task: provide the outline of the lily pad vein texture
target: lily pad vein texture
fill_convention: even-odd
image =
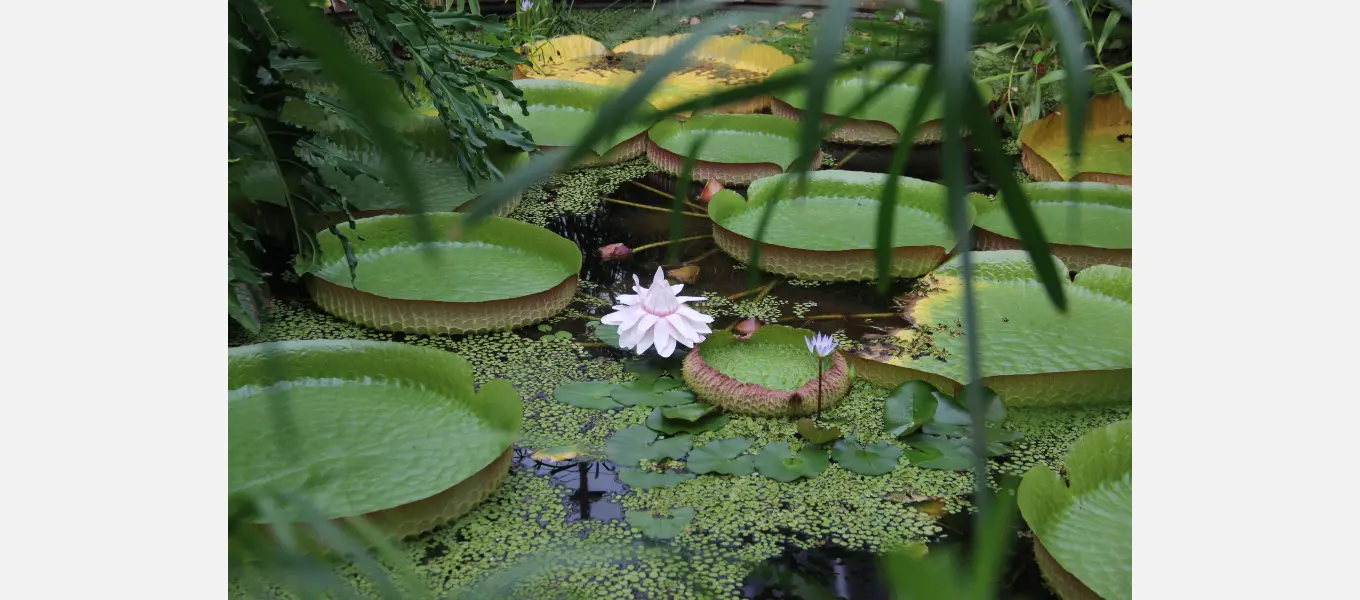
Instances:
[[[1061,313],[1049,301],[1026,252],[1019,250],[973,252],[980,332],[978,342],[984,350],[981,368],[985,385],[999,394],[1007,406],[1104,404],[1131,402],[1132,345],[1132,305],[1111,295],[1116,289],[1099,293],[1080,285],[1065,284],[1070,310]],[[856,365],[868,363],[860,372],[880,386],[893,387],[907,380],[924,379],[935,383],[942,379],[958,390],[967,377],[965,361],[968,332],[962,331],[961,257],[953,258],[928,276],[932,290],[909,297],[905,314],[917,326],[895,332],[890,342],[900,349],[894,356],[869,356]],[[872,360],[904,369],[898,372],[886,372],[874,367]]]
[[[414,237],[414,217],[407,215],[385,215],[356,220],[357,234],[349,236],[359,262],[353,284],[340,239],[326,231],[316,237],[325,260],[312,269],[308,284],[314,298],[324,310],[354,323],[380,329],[427,333],[465,333],[526,325],[557,313],[570,301],[582,262],[581,251],[573,242],[541,227],[507,218],[489,217],[470,230],[464,230],[465,216],[457,213],[425,214],[435,240],[419,243]]]
[[[474,392],[472,366],[457,354],[390,342],[339,340],[287,341],[232,348],[228,357],[229,489],[232,493],[290,492],[299,494],[327,519],[354,516],[404,505],[436,495],[473,476],[496,460],[518,437],[522,416],[520,397],[508,380],[491,380]],[[291,456],[279,442],[276,407],[284,408],[293,432]]]
[[[1023,517],[1058,564],[1103,598],[1110,600],[1124,600],[1131,597],[1132,525],[1132,438],[1131,421],[1123,421],[1094,430],[1083,436],[1072,447],[1066,459],[1067,482],[1058,474],[1044,466],[1036,466],[1026,473],[1019,488],[1018,501]]]

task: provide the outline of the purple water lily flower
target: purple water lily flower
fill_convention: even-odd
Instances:
[[[526,12],[530,10],[534,7],[534,3],[530,0],[523,0],[520,5],[520,10]]]
[[[820,358],[830,355],[837,348],[837,342],[830,336],[818,332],[813,338],[805,337],[805,342],[808,348],[809,352]]]

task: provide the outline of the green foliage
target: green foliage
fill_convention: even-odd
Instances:
[[[812,446],[805,446],[796,453],[791,453],[788,442],[776,442],[768,445],[757,454],[754,463],[761,475],[785,483],[794,481],[801,478],[815,478],[829,467],[829,456],[825,450]]]
[[[1130,599],[1132,590],[1132,431],[1131,422],[1123,421],[1087,433],[1074,444],[1066,460],[1067,482],[1058,474],[1045,467],[1036,467],[1025,474],[1019,489],[1019,504],[1022,515],[1051,555],[1062,567],[1103,598],[1112,599]]]
[[[889,473],[896,469],[899,459],[903,454],[903,450],[887,441],[880,441],[863,447],[855,437],[852,435],[836,442],[831,451],[831,458],[844,468],[862,475],[877,476]]]
[[[683,507],[671,510],[669,517],[659,517],[649,511],[627,511],[625,519],[630,526],[643,532],[646,537],[656,539],[668,539],[673,538],[683,532],[688,524],[694,519],[695,509],[691,507]]]
[[[606,453],[612,461],[624,466],[634,466],[644,460],[657,461],[667,458],[682,459],[692,446],[692,439],[690,435],[681,435],[669,438],[657,439],[657,433],[646,426],[638,425],[617,431],[609,439],[605,446]]]
[[[670,471],[666,472],[659,472],[637,469],[621,469],[618,474],[618,479],[623,483],[631,487],[643,490],[673,486],[694,478],[695,474]]]
[[[753,444],[754,440],[743,438],[727,438],[713,441],[693,449],[686,460],[686,468],[693,473],[700,474],[714,473],[739,476],[751,475],[755,468],[754,462],[755,456],[744,454]]]
[[[843,435],[841,429],[834,427],[821,427],[813,420],[809,418],[800,418],[796,424],[798,433],[811,444],[818,445],[826,444],[838,439]]]
[[[674,418],[666,416],[663,411],[689,407],[697,405],[692,404],[676,407],[658,407],[647,417],[646,426],[662,434],[671,435],[679,433],[699,433],[719,430],[727,424],[731,418],[727,415],[720,413],[713,413],[691,419],[681,418]]]

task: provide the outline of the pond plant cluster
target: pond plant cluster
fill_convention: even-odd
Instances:
[[[361,597],[384,597],[383,574],[403,572],[439,593],[511,597],[666,598],[741,597],[754,571],[791,552],[824,548],[923,555],[958,536],[950,519],[973,512],[971,467],[985,459],[989,489],[1015,477],[1021,528],[1049,591],[1064,599],[1131,596],[1132,217],[1131,110],[1121,94],[1095,97],[1081,130],[1088,149],[1080,170],[1072,170],[1065,150],[1071,124],[1061,107],[1019,131],[1015,160],[1030,178],[1023,191],[1049,243],[1067,306],[1057,309],[1002,196],[975,191],[962,211],[970,235],[957,240],[946,186],[926,179],[850,169],[827,149],[833,143],[867,153],[896,143],[924,82],[922,70],[884,60],[833,80],[821,104],[828,143],[799,174],[797,138],[812,102],[800,88],[683,115],[670,110],[689,99],[807,69],[809,64],[737,30],[705,41],[630,114],[610,115],[621,125],[577,161],[476,224],[471,221],[487,182],[471,182],[454,158],[438,109],[418,91],[395,129],[417,140],[410,158],[426,198],[425,213],[407,211],[398,187],[349,166],[387,169],[383,150],[313,103],[291,100],[282,110],[289,123],[312,136],[303,155],[351,210],[351,231],[313,223],[316,253],[280,277],[257,331],[234,327],[229,358],[230,492],[269,498],[249,525],[261,532],[297,522],[331,523],[402,544],[373,564],[346,560],[331,573]],[[564,152],[588,131],[599,113],[647,64],[686,38],[684,33],[605,44],[585,35],[568,35],[526,42],[510,81],[524,103],[491,93],[480,100],[510,116],[541,153]],[[877,272],[874,231],[889,201],[893,304],[885,309],[845,298],[872,291]],[[963,398],[969,342],[982,347],[983,421],[974,421]],[[943,106],[924,106],[914,142],[928,148],[944,139]],[[292,581],[232,581],[234,595],[300,597]],[[486,154],[507,175],[530,160],[527,150],[498,142]],[[755,249],[769,282],[732,294]],[[310,69],[279,70],[303,89],[324,91],[331,84]],[[970,258],[975,315],[966,317],[963,257]],[[578,496],[598,497],[614,511],[572,510]],[[815,306],[864,306],[861,313],[810,315]],[[669,229],[671,241],[639,243],[657,229]],[[632,201],[611,197],[634,187],[649,193]],[[551,474],[577,472],[574,489]],[[676,241],[683,217],[693,235]]]

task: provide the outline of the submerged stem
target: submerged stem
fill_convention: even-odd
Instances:
[[[768,293],[768,290],[772,289],[780,280],[776,279],[765,286],[758,288],[751,289],[731,295],[726,298],[729,300],[738,300],[754,293],[763,292]]]
[[[671,213],[671,209],[662,208],[643,204],[630,202],[606,197],[601,197],[605,201],[637,208],[662,212]],[[683,215],[701,218],[708,219],[708,215],[684,211],[680,211]]]
[[[641,251],[664,246],[674,243],[678,243],[703,239],[707,239],[713,237],[710,235],[698,235],[700,236],[695,236],[657,242],[633,248],[633,252],[636,253]],[[664,212],[671,212],[667,210]]]

